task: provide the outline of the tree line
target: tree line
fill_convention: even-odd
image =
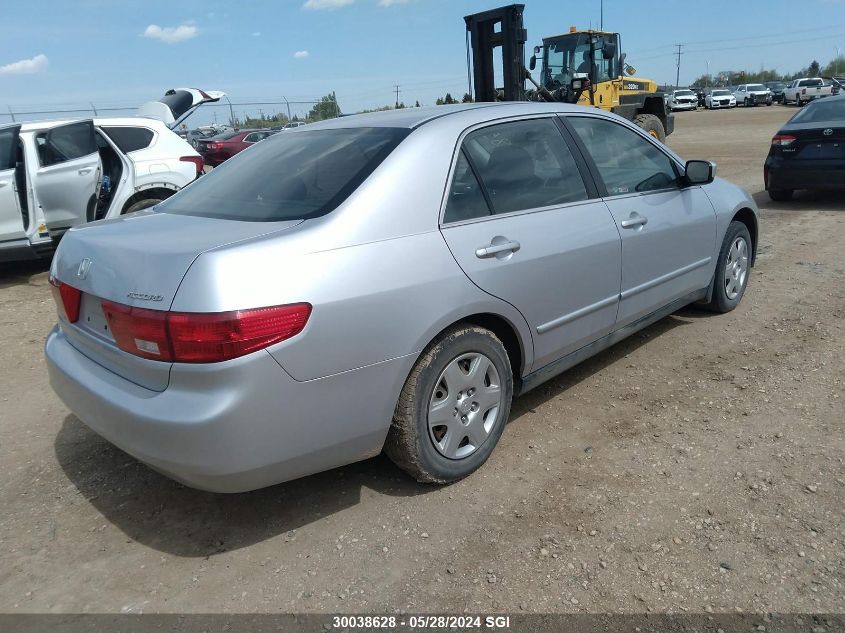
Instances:
[[[761,83],[769,81],[776,81],[789,82],[797,78],[810,77],[840,76],[845,74],[845,56],[840,55],[832,60],[824,67],[815,59],[809,65],[793,73],[782,74],[773,69],[756,71],[725,71],[715,74],[704,74],[697,78],[691,85],[698,86],[725,86],[743,83]]]

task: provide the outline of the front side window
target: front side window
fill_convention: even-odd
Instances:
[[[614,122],[598,118],[573,116],[568,119],[586,147],[596,166],[610,196],[659,190],[677,186],[678,175],[670,158],[649,141],[634,131]]]
[[[4,129],[0,129],[0,171],[10,170],[16,167],[17,144],[18,136],[18,128],[14,127],[9,127]]]
[[[54,128],[45,132],[38,133],[35,138],[41,166],[49,166],[87,156],[97,151],[96,140],[93,129],[92,121],[83,121],[81,122]]]
[[[498,214],[569,203],[587,199],[588,195],[574,159],[568,149],[554,121],[549,118],[498,124],[477,130],[467,135],[463,147],[489,197],[494,215]]]
[[[331,212],[352,194],[411,131],[404,128],[372,127],[315,130],[276,135],[233,158],[157,206],[158,212],[245,221],[282,221],[313,218]]]

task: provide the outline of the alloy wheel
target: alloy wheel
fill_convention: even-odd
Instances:
[[[740,294],[747,280],[748,268],[748,245],[746,241],[743,237],[737,237],[732,244],[728,254],[727,260],[724,272],[724,286],[726,295],[728,299],[733,300]]]

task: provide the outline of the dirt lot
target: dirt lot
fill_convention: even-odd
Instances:
[[[59,402],[47,383],[41,345],[55,318],[44,265],[20,265],[0,271],[0,398],[0,612],[420,611],[673,612],[677,611],[845,612],[845,427],[843,377],[845,362],[845,199],[836,196],[800,195],[789,204],[772,204],[762,190],[762,165],[771,135],[795,109],[778,107],[680,114],[670,144],[685,157],[716,159],[720,174],[751,190],[762,209],[760,256],[742,305],[730,315],[713,316],[687,308],[516,401],[510,424],[488,465],[466,481],[444,488],[416,485],[383,457],[246,495],[224,496],[189,490],[157,474],[94,435]]]

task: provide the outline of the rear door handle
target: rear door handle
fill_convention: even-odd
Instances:
[[[92,170],[92,168],[83,168],[78,170],[78,174],[81,175],[85,175],[91,172]]]
[[[501,253],[518,251],[521,247],[520,243],[514,240],[511,240],[499,243],[492,243],[484,247],[476,249],[475,253],[477,258],[489,258]]]
[[[627,220],[621,220],[621,227],[624,229],[633,229],[644,226],[648,223],[648,217],[642,216],[635,212],[632,212]]]

